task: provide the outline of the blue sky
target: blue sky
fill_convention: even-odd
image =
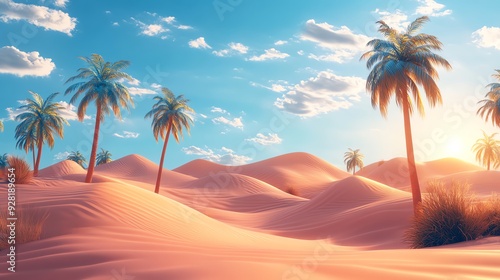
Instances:
[[[102,127],[99,146],[110,151],[115,159],[133,153],[140,154],[158,163],[162,143],[156,143],[145,115],[154,103],[152,98],[161,86],[169,87],[175,94],[184,94],[197,114],[191,132],[179,145],[172,140],[167,151],[166,168],[174,168],[195,158],[204,158],[224,164],[243,164],[290,152],[303,151],[314,154],[338,166],[343,167],[343,153],[349,148],[360,148],[367,163],[405,155],[403,124],[401,111],[393,103],[386,120],[371,106],[369,96],[364,89],[365,79],[369,72],[360,57],[368,40],[378,37],[376,21],[382,19],[393,27],[402,28],[421,15],[428,15],[431,20],[421,31],[435,35],[443,42],[443,51],[439,53],[451,63],[453,70],[439,69],[443,104],[435,108],[426,108],[426,117],[413,116],[413,129],[417,160],[424,161],[445,157],[455,157],[474,162],[474,156],[470,148],[483,130],[491,134],[499,130],[476,116],[477,103],[487,91],[494,69],[500,68],[500,30],[496,13],[500,7],[500,3],[493,1],[446,1],[420,0],[398,1],[266,1],[257,0],[173,1],[130,1],[125,5],[118,1],[78,1],[66,0],[22,1],[0,0],[0,82],[3,86],[0,95],[0,118],[5,122],[5,131],[0,134],[0,152],[23,155],[22,151],[16,150],[13,132],[17,123],[13,119],[20,101],[30,97],[28,90],[34,91],[45,97],[54,92],[61,92],[57,100],[68,106],[64,114],[71,124],[65,128],[65,138],[57,140],[53,151],[45,147],[41,167],[52,164],[64,158],[68,152],[78,150],[89,157],[95,110],[90,108],[83,123],[76,120],[74,108],[68,105],[70,97],[62,94],[68,85],[64,82],[85,64],[77,57],[99,53],[108,61],[129,60],[132,65],[125,71],[135,78],[127,84],[136,105],[130,112],[124,111],[122,121],[109,116]]]

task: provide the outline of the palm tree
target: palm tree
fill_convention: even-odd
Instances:
[[[35,153],[35,143],[37,143],[36,137],[35,133],[37,132],[35,130],[27,131],[22,130],[22,126],[17,126],[16,128],[15,137],[17,141],[16,143],[16,147],[23,150],[27,153],[32,150],[32,161],[34,167],[36,162]]]
[[[4,170],[8,165],[8,154],[4,153],[4,154],[0,156],[0,170]]]
[[[35,135],[37,152],[33,175],[37,176],[42,153],[43,144],[47,143],[51,149],[53,148],[55,140],[54,139],[54,133],[63,139],[64,129],[64,124],[70,125],[69,124],[66,119],[60,116],[59,111],[64,107],[58,103],[53,102],[53,100],[58,93],[52,93],[45,101],[39,94],[30,91],[30,92],[34,99],[26,99],[26,103],[18,108],[24,111],[24,112],[17,116],[16,120],[21,122],[16,128],[16,132],[19,136],[21,131],[25,131],[29,135]],[[35,145],[34,141],[33,143],[27,145]]]
[[[4,125],[2,120],[0,120],[0,132],[3,132],[4,128]]]
[[[491,118],[492,124],[500,127],[500,83],[491,83],[486,87],[490,87],[490,91],[486,94],[485,99],[478,102],[484,104],[478,109],[477,113],[487,121]],[[500,80],[500,70],[494,70],[498,73],[491,75],[496,79]]]
[[[83,121],[87,108],[93,100],[96,106],[96,116],[93,141],[87,174],[85,180],[88,183],[92,182],[92,178],[95,167],[98,143],[100,124],[104,120],[104,116],[109,115],[112,111],[116,118],[121,118],[121,107],[128,109],[129,105],[133,105],[133,101],[127,88],[121,82],[123,79],[132,80],[131,76],[121,71],[130,65],[130,62],[122,60],[113,63],[105,62],[101,56],[97,54],[92,54],[90,58],[84,57],[79,57],[87,63],[88,67],[78,69],[78,74],[68,79],[66,83],[72,82],[76,80],[85,80],[72,84],[65,92],[65,94],[75,92],[70,101],[73,105],[79,97],[83,95],[78,107],[77,114],[80,121]]]
[[[363,154],[358,151],[360,151],[359,149],[353,150],[349,147],[349,151],[344,153],[344,163],[346,164],[347,170],[349,173],[352,169],[354,176],[356,167],[363,168],[364,165],[363,160],[364,156]]]
[[[108,163],[112,161],[112,154],[107,150],[105,150],[101,148],[101,153],[100,151],[97,155],[97,159],[96,166],[100,166],[99,165]]]
[[[163,87],[162,90],[163,96],[155,96],[153,99],[157,101],[153,106],[151,111],[146,114],[145,118],[152,117],[152,127],[154,136],[157,142],[160,136],[164,141],[155,188],[155,193],[159,193],[159,189],[160,185],[165,154],[170,134],[171,132],[174,136],[175,140],[179,143],[179,137],[183,138],[183,128],[185,128],[189,135],[190,125],[193,121],[191,114],[195,111],[186,104],[190,101],[185,99],[183,95],[176,96],[167,88]]]
[[[482,164],[482,165],[487,166],[487,170],[489,170],[492,163],[494,168],[500,167],[500,141],[494,139],[497,133],[494,133],[489,136],[483,131],[483,138],[478,139],[475,143],[472,148],[475,153],[476,151],[476,160]]]
[[[362,55],[361,59],[367,59],[366,65],[368,69],[372,69],[367,78],[366,88],[371,94],[371,103],[374,108],[378,106],[382,115],[386,117],[390,100],[394,97],[397,105],[402,107],[406,142],[406,149],[415,215],[421,202],[421,196],[415,163],[410,118],[415,105],[420,114],[424,115],[424,108],[420,93],[419,85],[423,89],[431,108],[442,101],[440,91],[435,81],[439,76],[434,66],[441,66],[451,70],[451,65],[443,58],[432,51],[441,49],[442,43],[434,36],[422,33],[416,34],[423,24],[429,20],[426,16],[415,19],[404,32],[399,32],[389,26],[383,21],[376,22],[381,25],[378,30],[384,35],[385,39],[373,39],[367,43],[371,50]]]
[[[87,163],[86,158],[78,151],[73,151],[67,156],[67,160],[70,160],[75,162],[81,166],[82,168],[86,168],[84,166],[85,163]]]

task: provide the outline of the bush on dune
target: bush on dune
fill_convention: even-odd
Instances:
[[[423,201],[419,210],[419,214],[414,217],[411,223],[410,229],[405,233],[405,238],[412,248],[420,248],[444,245],[449,244],[476,239],[483,234],[485,227],[484,215],[478,215],[483,210],[478,208],[481,204],[475,205],[473,196],[469,191],[469,185],[453,182],[451,186],[447,188],[442,182],[429,182],[428,194]]]
[[[29,164],[23,159],[15,156],[9,156],[7,161],[8,163],[8,168],[10,169],[14,169],[15,179],[15,183],[18,184],[26,184],[30,183],[33,177],[33,173],[30,168]]]
[[[16,245],[38,240],[40,239],[44,223],[48,217],[48,213],[44,210],[37,208],[24,207],[19,209],[16,208],[15,213],[16,220],[15,237]],[[10,233],[10,228],[7,227],[8,222],[7,218],[9,218],[7,211],[0,211],[0,249],[4,249],[14,244],[8,244]]]
[[[479,214],[484,222],[483,236],[500,236],[500,196],[496,195],[491,197],[486,201],[480,204],[480,209]]]

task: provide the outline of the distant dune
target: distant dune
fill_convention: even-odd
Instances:
[[[63,161],[43,169],[32,185],[17,185],[18,204],[46,210],[49,214],[40,240],[17,246],[18,269],[16,273],[0,273],[0,279],[24,280],[85,279],[107,280],[222,279],[439,279],[498,279],[500,275],[498,260],[500,253],[500,237],[492,237],[465,243],[428,249],[409,250],[402,237],[412,216],[412,203],[404,170],[407,160],[400,158],[369,165],[353,176],[310,154],[293,153],[238,167],[229,167],[202,160],[195,160],[171,171],[164,168],[160,195],[153,192],[158,166],[142,156],[130,155],[95,168],[94,184],[82,183],[86,171],[74,162]],[[471,182],[473,190],[482,195],[499,192],[500,172],[486,170],[452,158],[417,164],[421,181],[439,178],[446,183],[456,180]],[[4,261],[0,265],[1,270],[6,271],[8,264]],[[6,192],[6,184],[0,186],[0,191]],[[5,208],[7,200],[1,200],[0,205]]]

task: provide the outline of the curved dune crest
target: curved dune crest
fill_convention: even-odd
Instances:
[[[40,170],[39,173],[39,177],[62,177],[67,175],[78,174],[82,174],[86,173],[85,169],[84,169],[77,163],[73,161],[69,160],[65,160]]]

